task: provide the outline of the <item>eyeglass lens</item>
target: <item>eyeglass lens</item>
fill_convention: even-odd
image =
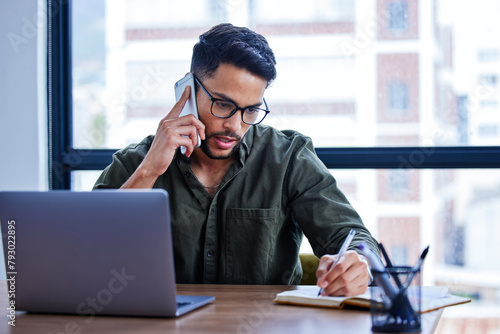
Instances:
[[[212,114],[218,117],[225,118],[230,117],[233,112],[238,109],[237,105],[230,101],[214,100],[212,104]],[[242,118],[244,122],[250,124],[257,124],[261,122],[265,117],[267,113],[266,110],[254,107],[244,109]]]

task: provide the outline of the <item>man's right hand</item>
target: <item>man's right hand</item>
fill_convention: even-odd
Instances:
[[[190,95],[190,87],[187,86],[179,100],[165,117],[160,122],[153,142],[146,156],[135,172],[131,176],[121,188],[152,188],[157,178],[166,171],[173,159],[176,150],[181,146],[186,146],[186,156],[190,157],[197,143],[197,135],[199,134],[201,139],[205,140],[205,127],[203,123],[193,115],[179,116]]]

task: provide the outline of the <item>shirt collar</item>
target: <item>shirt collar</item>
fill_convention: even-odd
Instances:
[[[242,165],[243,165],[250,154],[254,143],[255,127],[260,125],[252,125],[248,130],[242,140],[240,144],[239,151],[239,160]]]

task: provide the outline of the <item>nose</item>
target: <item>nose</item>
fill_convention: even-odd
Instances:
[[[239,131],[242,127],[242,115],[241,111],[238,110],[234,115],[229,118],[224,119],[224,123],[223,126],[231,132],[235,132]]]

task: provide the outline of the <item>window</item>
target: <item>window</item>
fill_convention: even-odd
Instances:
[[[407,256],[407,247],[403,245],[396,245],[398,246],[393,246],[391,249],[391,253],[393,254],[391,260],[392,258],[393,265],[404,265],[408,263],[409,262]]]
[[[498,101],[496,100],[482,100],[484,101],[480,101],[480,107],[484,109],[496,109],[498,106]]]
[[[419,28],[428,24],[423,20],[426,16],[430,23],[435,19],[427,15],[431,12],[422,7],[420,2],[416,0],[378,0],[376,3],[376,19],[374,20],[377,28],[377,38],[382,41],[413,41],[425,38],[426,33]],[[443,50],[448,49],[445,38],[439,42]],[[446,27],[441,25],[438,28],[445,32]],[[366,4],[362,6],[357,6],[357,8],[366,7]],[[420,12],[423,8],[424,12]]]
[[[405,32],[408,27],[408,8],[406,2],[402,1],[394,1],[389,4],[388,10],[390,18],[389,19],[389,27],[391,31],[398,33]]]
[[[250,6],[252,10],[252,19],[259,23],[270,24],[294,24],[318,22],[349,22],[354,19],[355,9],[355,5],[352,1],[344,0],[317,0],[305,2],[300,0],[285,0],[265,1],[259,0],[250,2]]]
[[[424,271],[424,283],[449,285],[462,293],[476,296],[495,312],[500,306],[498,298],[500,275],[498,242],[498,190],[500,186],[500,134],[496,104],[484,105],[485,100],[495,101],[496,72],[479,64],[500,58],[495,37],[488,24],[497,24],[498,2],[481,0],[482,6],[473,6],[478,15],[463,21],[449,12],[472,13],[469,2],[440,1],[439,6],[425,6],[417,1],[298,1],[245,0],[241,1],[196,0],[175,5],[159,0],[123,0],[117,1],[77,0],[67,3],[53,0],[50,4],[61,8],[50,20],[51,116],[51,188],[90,189],[101,170],[109,163],[113,152],[154,132],[160,119],[174,104],[173,83],[188,71],[192,47],[201,33],[220,21],[249,26],[267,37],[277,57],[278,78],[265,93],[271,113],[265,122],[280,129],[293,128],[313,138],[319,155],[373,233],[401,262],[414,263],[424,245],[431,244],[430,269]],[[478,35],[485,38],[481,43],[473,43]]]
[[[485,85],[496,86],[498,82],[498,76],[495,74],[483,74],[478,76],[478,83],[481,84]]]
[[[385,53],[377,55],[377,85],[376,89],[377,93],[378,122],[376,124],[380,127],[379,135],[388,135],[410,136],[421,135],[417,129],[421,115],[428,113],[421,109],[421,104],[425,102],[419,98],[419,92],[424,89],[421,84],[420,74],[424,72],[419,59],[419,55],[415,53],[396,53]],[[399,124],[404,123],[408,128],[413,127],[411,131],[403,131]],[[390,126],[385,122],[392,122]]]
[[[389,85],[389,107],[392,112],[403,112],[408,109],[408,88],[406,84],[401,82],[394,82]]]
[[[499,126],[500,125],[494,124],[482,124],[484,125],[479,125],[478,128],[479,135],[482,137],[497,137],[500,135]]]
[[[409,191],[410,190],[410,186],[408,178],[408,174],[407,170],[402,169],[400,170],[393,170],[390,176],[390,188],[392,192],[397,193],[405,193]]]
[[[477,57],[479,62],[482,63],[492,62],[496,62],[500,60],[500,50],[498,49],[479,49],[477,52]]]
[[[420,200],[420,175],[416,170],[402,169],[391,169],[387,170],[379,170],[377,176],[378,202],[416,202]]]

